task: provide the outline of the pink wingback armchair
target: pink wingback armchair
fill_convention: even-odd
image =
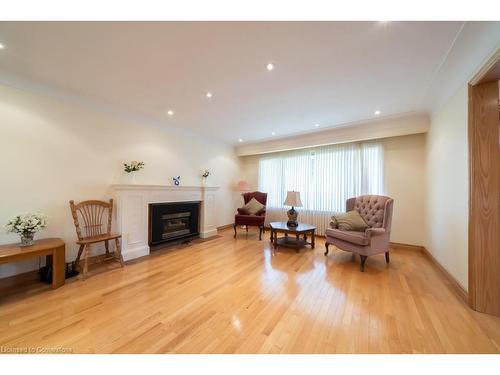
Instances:
[[[389,263],[389,244],[392,218],[393,204],[393,199],[385,196],[371,195],[364,195],[353,198],[349,198],[346,202],[346,211],[356,210],[363,218],[369,226],[365,232],[348,231],[330,228],[326,229],[326,240],[325,244],[326,248],[324,255],[328,255],[328,247],[331,243],[341,250],[348,251],[359,254],[361,259],[360,271],[364,273],[364,265],[367,257],[376,254],[385,253],[386,262]]]

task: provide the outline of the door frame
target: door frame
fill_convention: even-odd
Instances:
[[[475,218],[476,208],[481,201],[477,196],[476,192],[480,189],[477,180],[476,162],[480,157],[479,148],[475,143],[475,130],[476,112],[474,95],[475,93],[474,88],[481,84],[500,80],[500,49],[493,54],[473,78],[469,81],[468,88],[468,126],[467,130],[469,175],[469,191],[468,244],[468,288],[469,304],[472,309],[479,311],[491,313],[493,311],[486,311],[485,306],[478,305],[477,300],[477,282],[478,278],[477,269],[478,259],[482,254],[478,254],[476,250],[478,246],[477,242],[482,242],[477,239],[481,232],[477,230]],[[500,311],[493,310],[495,315],[500,315]],[[500,285],[499,287],[499,300],[500,298]]]

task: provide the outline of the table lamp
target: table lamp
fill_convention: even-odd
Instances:
[[[300,192],[290,191],[289,192],[288,190],[286,199],[284,203],[285,206],[291,206],[292,208],[288,211],[287,212],[288,219],[287,226],[293,227],[297,227],[298,225],[297,219],[298,215],[298,212],[293,208],[296,207],[302,207],[302,203],[300,197]]]
[[[246,181],[239,181],[236,187],[236,190],[242,192],[242,194],[251,190],[250,184]]]

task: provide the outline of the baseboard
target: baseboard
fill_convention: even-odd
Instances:
[[[440,272],[445,278],[448,282],[449,288],[459,296],[468,306],[468,293],[452,275],[440,264],[437,260],[425,247],[421,247],[423,253]]]
[[[217,235],[217,233],[218,229],[211,229],[213,230],[209,230],[201,232],[200,233],[200,238],[204,239],[212,237]]]
[[[234,223],[230,223],[232,224],[228,224],[217,227],[217,230],[222,230],[226,229],[231,228],[234,226]]]
[[[149,246],[145,245],[147,246],[142,246],[130,249],[125,250],[127,251],[122,251],[122,255],[125,262],[126,261],[130,260],[149,255],[150,254],[150,250]]]
[[[425,248],[423,246],[417,245],[406,244],[404,243],[390,242],[390,247],[394,247],[403,249],[408,250],[412,250],[421,251]]]

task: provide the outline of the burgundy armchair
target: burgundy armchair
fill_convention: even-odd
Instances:
[[[236,238],[237,232],[237,226],[245,226],[248,233],[248,226],[255,226],[259,227],[259,240],[263,239],[262,238],[262,234],[265,230],[264,225],[266,211],[265,207],[254,215],[250,215],[240,208],[238,208],[238,211],[235,216],[234,231],[234,238]],[[242,194],[244,199],[244,203],[246,204],[253,198],[265,206],[267,202],[267,193],[257,192],[250,192]]]
[[[385,253],[386,262],[389,263],[389,244],[392,219],[393,203],[393,199],[385,196],[371,195],[358,196],[360,197],[351,198],[346,201],[346,211],[356,210],[362,217],[369,226],[365,232],[348,231],[331,228],[326,229],[325,256],[328,255],[328,247],[331,243],[341,250],[348,251],[359,254],[361,259],[360,270],[364,273],[364,265],[367,258],[369,256],[381,253]]]

